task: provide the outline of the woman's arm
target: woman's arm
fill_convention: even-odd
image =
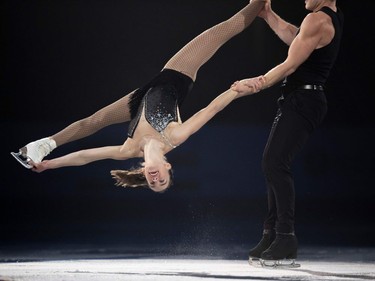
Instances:
[[[45,170],[71,166],[81,166],[95,161],[107,159],[124,160],[130,158],[130,155],[126,155],[126,153],[120,151],[121,146],[108,146],[104,147],[82,150],[68,154],[64,156],[48,160],[45,160],[40,163],[36,163],[30,162],[34,167],[32,170],[39,173]]]
[[[211,119],[219,112],[223,109],[235,99],[238,97],[238,93],[230,89],[216,97],[207,107],[202,109],[172,131],[170,137],[172,141],[178,145],[182,143],[187,140],[190,136],[196,132],[201,128]]]

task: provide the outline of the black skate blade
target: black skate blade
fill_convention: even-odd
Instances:
[[[250,266],[257,267],[262,267],[262,266],[261,262],[259,258],[249,257],[248,262]]]
[[[273,260],[265,260],[261,259],[260,262],[261,266],[265,268],[280,269],[290,269],[299,268],[301,265],[297,263],[296,263],[294,259]]]
[[[22,152],[14,153],[16,152],[11,152],[11,155],[24,167],[28,169],[32,169],[34,167],[28,163],[29,160],[24,158],[21,153]]]

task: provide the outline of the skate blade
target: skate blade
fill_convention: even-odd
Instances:
[[[283,269],[288,269],[299,268],[301,265],[297,263],[296,263],[294,259],[275,260],[265,260],[261,259],[260,262],[261,266],[266,268]]]
[[[34,167],[27,162],[31,159],[26,159],[22,156],[21,152],[15,153],[16,152],[11,152],[11,155],[24,167],[28,169],[32,169]]]
[[[260,259],[258,258],[249,257],[248,262],[250,266],[257,267],[262,267],[262,265]]]

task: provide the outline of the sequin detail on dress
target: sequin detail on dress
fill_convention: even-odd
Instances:
[[[156,131],[161,132],[165,130],[169,123],[174,121],[177,122],[178,120],[177,111],[177,107],[176,90],[174,86],[170,85],[164,85],[162,86],[158,86],[150,89],[144,98],[145,114],[145,118],[149,123]]]

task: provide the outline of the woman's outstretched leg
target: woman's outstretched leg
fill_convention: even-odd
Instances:
[[[247,28],[253,21],[264,6],[265,0],[252,0],[250,4],[249,4],[229,19],[218,24],[206,30],[196,37],[186,45],[168,61],[164,68],[172,69],[183,73],[191,78],[195,81],[198,69],[211,58],[219,48],[233,37]]]
[[[77,121],[64,128],[64,129],[49,137],[43,138],[28,144],[20,149],[18,153],[10,153],[24,166],[29,169],[33,167],[27,163],[31,160],[36,163],[40,163],[44,157],[48,155],[56,147],[91,135],[103,128],[110,125],[126,122],[130,120],[129,98],[133,92],[113,103],[99,110],[90,116],[86,118]]]
[[[83,138],[93,134],[101,129],[110,125],[127,122],[130,121],[129,98],[133,92],[129,94],[109,105],[99,110],[90,116],[75,122],[65,128],[52,136],[50,137],[55,141],[57,146]]]

